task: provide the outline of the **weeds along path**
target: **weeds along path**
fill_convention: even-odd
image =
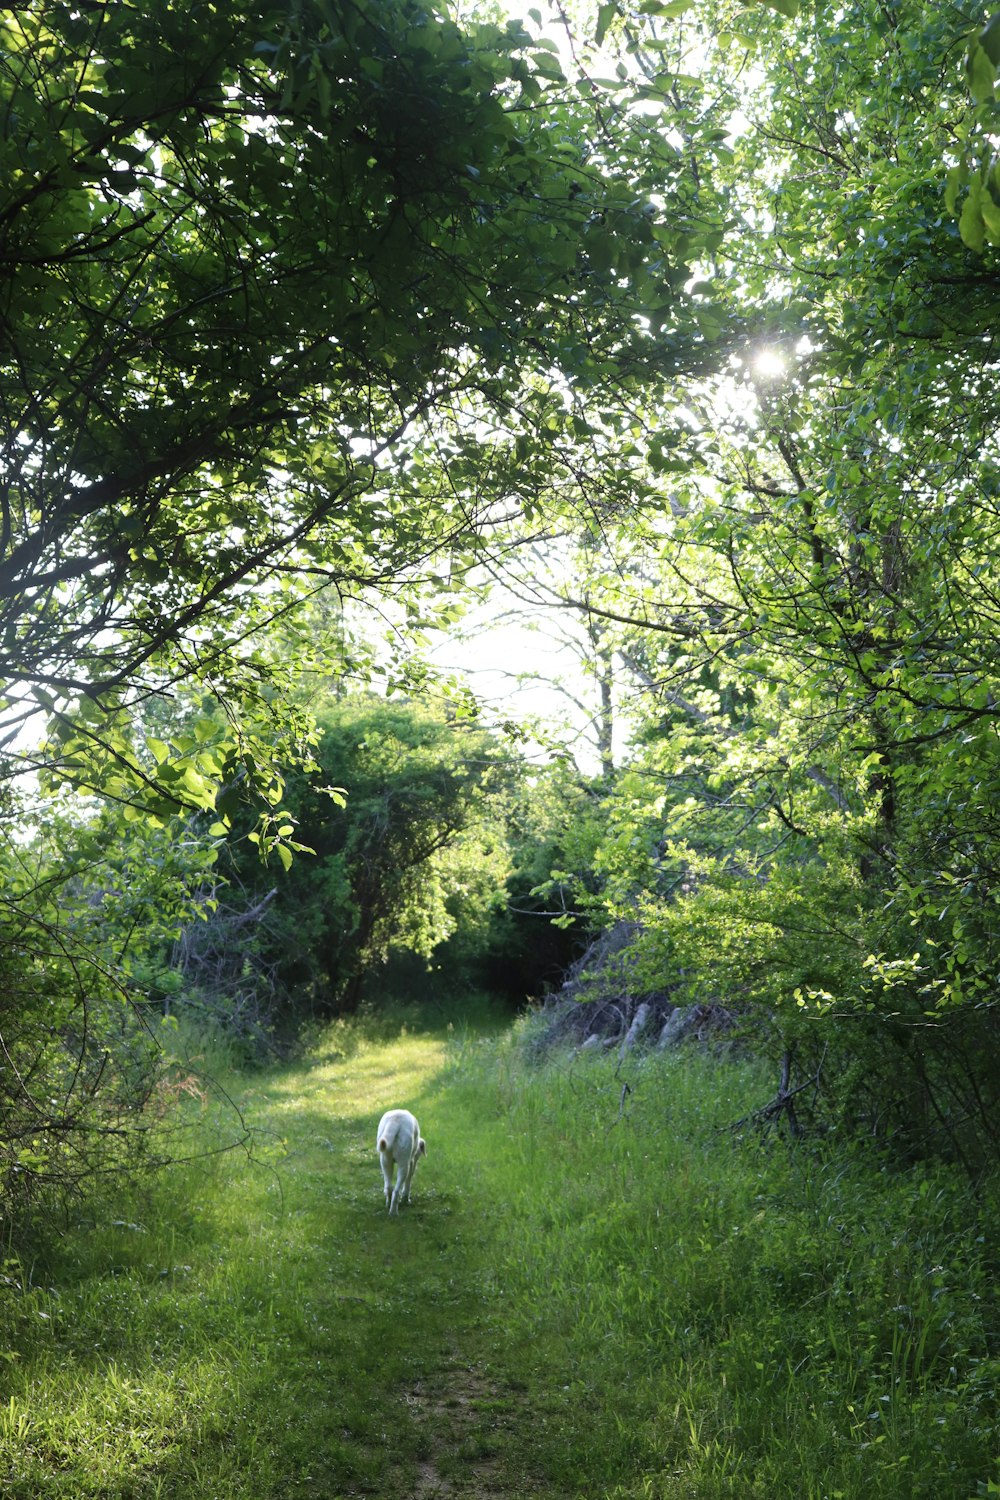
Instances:
[[[485,1154],[473,1181],[453,1143],[469,1144],[469,1097],[452,1087],[445,1037],[401,1034],[392,1042],[332,1042],[304,1065],[236,1079],[231,1085],[273,1159],[263,1166],[229,1154],[173,1171],[156,1185],[145,1203],[87,1208],[55,1257],[28,1267],[8,1261],[7,1362],[0,1362],[0,1493],[8,1500],[44,1500],[56,1496],[182,1500],[339,1500],[358,1495],[400,1500],[472,1496],[487,1500],[565,1495],[535,1473],[535,1416],[496,1356],[505,1336],[491,1268],[490,1182]],[[379,1115],[394,1104],[413,1108],[429,1144],[408,1209],[389,1218],[373,1143]]]

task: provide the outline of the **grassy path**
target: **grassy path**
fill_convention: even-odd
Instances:
[[[451,1145],[462,1133],[462,1096],[448,1085],[444,1037],[403,1035],[393,1043],[363,1048],[348,1060],[333,1055],[304,1074],[293,1073],[267,1090],[267,1116],[290,1144],[280,1171],[283,1211],[277,1220],[270,1254],[284,1279],[285,1316],[294,1319],[286,1358],[276,1349],[270,1376],[283,1399],[266,1398],[277,1418],[265,1444],[274,1463],[274,1494],[347,1495],[376,1492],[380,1497],[493,1496],[556,1495],[529,1472],[532,1422],[522,1394],[511,1389],[495,1366],[494,1351],[503,1338],[502,1319],[490,1298],[489,1233],[480,1202],[490,1165],[473,1181],[460,1181],[462,1153]],[[374,1149],[375,1125],[384,1108],[401,1102],[417,1111],[430,1151],[416,1174],[412,1204],[396,1218],[386,1215]],[[289,1465],[288,1425],[304,1415],[298,1454]]]
[[[752,1063],[688,1055],[674,1059],[558,1058],[530,1066],[515,1047],[420,1033],[365,1038],[335,1029],[305,1064],[234,1079],[240,1104],[261,1129],[256,1162],[229,1153],[171,1170],[139,1200],[85,1205],[55,1252],[7,1257],[0,1271],[0,1496],[5,1500],[350,1500],[903,1500],[965,1500],[998,1492],[1000,1344],[996,1207],[974,1198],[946,1167],[887,1172],[869,1155],[736,1141],[727,1126],[765,1096],[770,1080]],[[407,1211],[386,1215],[373,1138],[383,1108],[411,1106],[429,1143]],[[215,1115],[190,1104],[201,1140],[210,1144]]]
[[[4,1365],[6,1410],[0,1407],[0,1493],[12,1500],[57,1496],[164,1496],[174,1500],[379,1495],[380,1500],[563,1495],[532,1472],[534,1417],[495,1359],[504,1338],[502,1310],[491,1293],[489,1226],[482,1212],[489,1163],[470,1178],[451,1142],[462,1133],[462,1096],[445,1085],[445,1037],[402,1035],[395,1042],[317,1054],[309,1067],[285,1070],[244,1084],[239,1102],[278,1149],[271,1170],[230,1155],[182,1170],[158,1186],[150,1202],[109,1223],[84,1219],[67,1241],[64,1257],[31,1270],[8,1263],[14,1357]],[[430,1151],[415,1178],[412,1206],[391,1220],[385,1211],[374,1147],[375,1126],[384,1107],[403,1102],[417,1111]]]

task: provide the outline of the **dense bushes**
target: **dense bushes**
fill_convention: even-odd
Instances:
[[[0,853],[0,1187],[8,1215],[41,1198],[63,1197],[94,1176],[132,1171],[148,1158],[145,1116],[169,1103],[173,1068],[162,1046],[161,1007],[149,1004],[154,975],[163,971],[162,954],[199,909],[201,886],[213,855],[210,848],[173,830],[123,824],[109,812],[70,802],[48,802],[34,815],[19,807],[19,838],[6,837]]]
[[[517,766],[501,743],[469,723],[453,722],[435,709],[402,700],[381,701],[363,694],[319,707],[313,770],[288,774],[282,803],[304,849],[285,870],[261,864],[253,845],[233,838],[228,845],[231,867],[252,904],[273,897],[253,944],[291,1005],[315,1013],[350,1012],[375,988],[393,951],[411,952],[426,962],[453,934],[460,932],[468,949],[482,943],[493,912],[502,908],[508,858],[500,804],[517,774]]]
[[[483,987],[517,1004],[555,982],[579,945],[579,934],[553,923],[567,895],[553,896],[554,868],[581,857],[576,846],[586,839],[592,801],[584,785],[560,768],[532,773],[509,743],[433,705],[357,694],[319,706],[313,770],[290,772],[282,801],[304,850],[286,870],[261,863],[252,845],[233,837],[219,866],[233,883],[223,905],[247,910],[268,903],[261,922],[234,941],[275,984],[275,1011],[294,1016],[351,1012],[362,1002],[422,993],[432,1000],[443,982],[451,993]]]

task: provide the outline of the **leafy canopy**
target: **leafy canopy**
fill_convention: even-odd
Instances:
[[[648,116],[583,76],[566,79],[552,49],[515,22],[458,24],[427,2],[176,7],[158,0],[146,5],[22,6],[0,17],[0,307],[4,350],[0,366],[0,669],[10,730],[37,708],[72,717],[87,700],[103,715],[192,674],[235,703],[267,670],[246,643],[256,627],[317,581],[348,592],[389,587],[431,565],[445,574],[460,562],[510,478],[481,440],[486,422],[528,451],[543,449],[554,422],[553,379],[589,389],[650,359],[636,313],[650,306],[682,309],[687,265],[706,229],[686,167]],[[85,753],[97,721],[75,743],[74,776],[99,787],[105,771]],[[133,755],[116,743],[111,756],[140,802],[147,795]],[[211,797],[189,783],[183,796],[197,804]]]

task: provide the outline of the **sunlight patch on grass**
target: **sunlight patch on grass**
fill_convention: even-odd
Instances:
[[[318,1047],[319,1060],[304,1077],[299,1071],[277,1074],[267,1084],[266,1093],[274,1102],[284,1101],[289,1107],[300,1108],[304,1100],[322,1097],[324,1108],[342,1117],[365,1115],[420,1096],[445,1066],[448,1053],[447,1036],[408,1033],[405,1029],[393,1040],[385,1042],[352,1041],[349,1052],[340,1052],[336,1047],[337,1031],[333,1027]]]

